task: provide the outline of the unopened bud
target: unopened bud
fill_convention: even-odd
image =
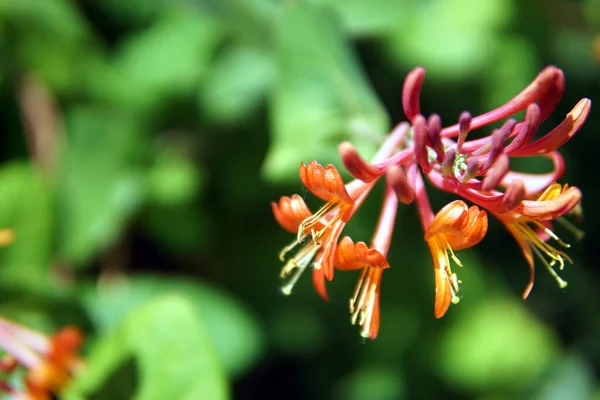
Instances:
[[[391,166],[386,175],[387,182],[394,190],[396,194],[399,201],[407,205],[413,203],[415,196],[415,192],[401,166],[394,165],[396,166]]]

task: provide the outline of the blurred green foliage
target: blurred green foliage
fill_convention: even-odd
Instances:
[[[337,163],[337,143],[350,139],[365,157],[370,157],[392,125],[402,120],[400,98],[404,74],[417,64],[428,70],[422,98],[423,110],[440,113],[447,126],[466,108],[476,115],[504,102],[526,85],[545,64],[556,64],[566,71],[567,93],[547,128],[558,121],[580,97],[597,97],[600,87],[600,9],[599,1],[351,0],[79,0],[1,0],[0,5],[0,157],[0,226],[15,229],[16,242],[0,251],[0,313],[46,333],[71,323],[86,331],[86,370],[71,383],[65,399],[252,399],[262,397],[364,399],[440,398],[451,399],[600,399],[600,304],[595,241],[599,238],[596,177],[595,152],[599,122],[593,114],[585,128],[564,150],[568,164],[566,179],[584,191],[586,241],[571,248],[576,265],[563,273],[571,285],[562,293],[547,276],[539,273],[533,294],[525,304],[518,298],[529,272],[512,238],[494,224],[482,245],[461,255],[465,267],[461,272],[463,300],[442,320],[434,320],[432,265],[412,206],[401,209],[382,290],[381,331],[377,340],[363,344],[348,321],[346,303],[356,275],[340,273],[329,287],[332,303],[321,302],[306,277],[288,299],[278,294],[278,250],[291,239],[271,219],[269,201],[294,192],[304,194],[296,175],[299,162]],[[368,240],[376,219],[379,194],[375,192],[347,229],[356,240]],[[451,198],[438,193],[432,199],[437,208]],[[523,169],[539,168],[526,160]]]

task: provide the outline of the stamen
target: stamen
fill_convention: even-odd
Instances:
[[[549,229],[538,221],[533,221],[533,222],[553,239],[558,242],[561,246],[566,248],[570,248],[570,244],[563,242],[553,231]]]
[[[453,260],[458,266],[462,268],[463,266],[459,258],[456,256],[447,240],[444,237],[445,244],[444,244],[446,251],[450,253],[450,255]]]
[[[349,307],[351,315],[351,322],[354,326],[357,324],[361,326],[361,336],[365,338],[373,338],[372,326],[373,317],[378,313],[377,306],[378,287],[381,276],[381,270],[367,266],[363,268],[361,276],[356,285],[353,296],[349,302]]]
[[[364,315],[363,313],[364,318],[362,318],[361,323],[362,328],[361,332],[361,336],[368,338],[370,333],[369,331],[374,310],[373,304],[375,300],[376,285],[371,285],[368,295],[367,305]]]
[[[536,247],[532,246],[531,246],[533,250],[544,265],[550,274],[554,277],[558,284],[561,289],[563,289],[567,287],[568,283],[561,278],[552,267],[552,264],[548,263],[546,259],[544,258],[542,254]]]
[[[282,269],[280,275],[282,279],[286,279],[289,275],[293,274],[287,283],[280,290],[286,295],[290,295],[294,286],[297,282],[302,274],[311,263],[313,259],[322,246],[320,245],[316,245],[312,242],[307,243],[292,259],[288,260]]]
[[[515,225],[524,238],[528,243],[536,255],[542,262],[546,268],[558,283],[560,288],[565,288],[568,283],[561,278],[552,267],[558,263],[559,270],[563,270],[565,265],[565,260],[571,264],[573,263],[572,259],[564,252],[557,249],[540,238],[538,234],[525,222],[517,222]],[[561,246],[567,248],[571,246],[559,239],[557,235],[538,221],[528,221],[541,228],[553,239],[558,242]]]
[[[458,285],[461,281],[457,279],[457,275],[455,272],[452,276],[451,288],[452,296],[451,302],[454,304],[458,304],[460,301],[460,297],[458,297],[456,293],[457,293],[459,289]]]
[[[306,235],[305,231],[313,226],[318,223],[321,218],[325,216],[335,208],[340,206],[339,201],[330,201],[324,205],[321,209],[314,214],[302,221],[298,228],[297,239],[298,242],[302,242]]]

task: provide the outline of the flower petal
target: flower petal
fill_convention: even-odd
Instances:
[[[453,232],[451,231],[445,234],[446,239],[453,250],[459,250],[471,247],[477,245],[486,235],[488,227],[488,220],[486,210],[481,210],[475,206],[471,206],[468,211],[468,216],[461,231]]]
[[[407,118],[411,123],[416,116],[420,114],[420,95],[421,89],[426,73],[424,68],[420,67],[416,67],[408,73],[405,79],[402,92],[402,103],[404,112]]]
[[[548,200],[525,200],[514,209],[514,211],[526,217],[536,220],[550,220],[558,218],[566,214],[575,208],[580,203],[582,196],[581,191],[576,187],[569,187],[554,199]]]
[[[535,174],[511,171],[508,172],[503,178],[500,185],[508,188],[516,181],[522,181],[525,185],[525,193],[526,197],[533,196],[541,192],[554,182],[561,178],[565,170],[564,159],[562,155],[556,151],[555,151],[542,155],[551,159],[554,165],[554,170],[548,173],[542,174]]]
[[[378,178],[385,173],[385,168],[378,168],[365,160],[360,156],[353,145],[348,142],[343,142],[338,146],[338,150],[341,159],[344,165],[350,174],[356,178],[361,180],[366,183],[369,183]]]
[[[481,127],[498,121],[525,109],[528,105],[546,97],[550,91],[555,90],[560,86],[560,81],[563,75],[561,70],[554,66],[548,66],[538,74],[531,84],[509,101],[496,109],[479,116],[473,118],[471,122],[471,131]],[[442,129],[442,137],[453,137],[459,134],[459,124]],[[549,109],[552,104],[544,104],[545,108]]]
[[[312,215],[312,214],[301,197],[295,194],[291,197],[283,196],[280,198],[278,203],[271,202],[272,211],[277,222],[286,230],[292,233],[297,233],[299,226],[304,220]]]
[[[358,242],[355,244],[350,237],[346,236],[338,243],[336,252],[335,263],[335,268],[344,271],[361,269],[367,266],[383,269],[390,267],[386,257],[384,256],[378,251],[374,249],[369,249],[367,245],[363,242]]]
[[[429,241],[434,236],[440,233],[446,233],[452,230],[456,231],[461,230],[464,224],[465,218],[468,218],[468,207],[463,201],[455,200],[444,207],[437,213],[428,228],[425,234],[425,240]]]
[[[514,156],[523,156],[539,154],[545,154],[555,150],[564,144],[574,136],[583,125],[589,114],[591,109],[591,100],[585,98],[580,100],[561,123],[550,132],[541,138],[534,142],[524,146],[511,154]]]
[[[355,203],[346,190],[343,180],[337,169],[332,165],[322,166],[314,160],[307,165],[301,163],[299,170],[300,179],[306,188],[318,197],[326,201],[331,201],[340,200],[349,204]]]
[[[329,299],[326,288],[326,284],[324,272],[322,269],[313,269],[313,275],[312,273],[313,283],[314,287],[317,292],[325,301],[329,301]]]

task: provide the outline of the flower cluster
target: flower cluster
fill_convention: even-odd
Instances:
[[[0,361],[0,369],[7,378],[14,373],[20,374],[18,369],[23,368],[27,370],[24,382],[24,387],[14,387],[11,383],[12,379],[0,380],[0,392],[5,392],[15,399],[48,400],[65,388],[73,375],[82,368],[82,362],[77,353],[78,349],[82,342],[82,335],[76,327],[64,327],[51,337],[17,324],[0,316],[0,347],[7,353]]]
[[[433,258],[435,290],[434,315],[441,318],[451,305],[459,302],[459,277],[452,270],[452,263],[462,266],[454,251],[477,245],[487,233],[488,213],[498,219],[516,240],[530,268],[530,280],[523,294],[525,299],[534,285],[534,254],[562,287],[566,286],[553,267],[561,269],[571,260],[564,250],[570,246],[558,238],[552,230],[554,221],[578,209],[582,194],[578,188],[556,183],[565,172],[564,158],[556,151],[580,129],[590,112],[591,100],[581,99],[561,123],[549,132],[536,137],[539,126],[554,110],[564,92],[564,75],[560,69],[550,66],[541,71],[529,86],[501,107],[475,117],[464,111],[455,125],[443,127],[439,114],[424,116],[420,108],[420,92],[425,76],[424,68],[415,68],[406,78],[402,95],[403,109],[409,122],[399,124],[389,135],[371,162],[364,160],[349,142],[340,143],[339,152],[344,166],[355,179],[345,184],[337,169],[333,165],[322,166],[315,161],[300,165],[300,179],[307,189],[327,203],[313,215],[300,196],[282,197],[271,205],[277,223],[297,237],[280,252],[280,259],[285,263],[280,275],[286,282],[282,289],[288,295],[302,273],[310,266],[316,291],[327,300],[325,282],[333,279],[334,271],[360,270],[360,276],[350,303],[351,322],[361,326],[361,336],[373,339],[378,335],[380,286],[383,271],[390,266],[387,259],[399,202],[407,205],[415,202],[424,232],[424,237]],[[378,223],[369,246],[346,237],[340,239],[343,229],[381,177],[385,177],[385,195]],[[546,157],[553,163],[553,170],[543,175],[511,171],[510,160],[516,157]],[[453,201],[434,214],[426,191],[425,180],[437,189],[457,195],[473,204],[470,208],[463,200]],[[502,125],[483,137],[468,139],[471,132],[503,120]],[[510,117],[523,110],[525,116],[519,121]]]
[[[0,348],[5,354],[0,360],[0,370],[3,376],[0,380],[0,395],[6,392],[12,399],[35,400],[49,400],[65,388],[73,375],[81,369],[83,364],[77,352],[83,340],[81,332],[76,327],[64,327],[51,337],[15,323],[5,318],[0,315]],[[10,244],[14,238],[13,230],[7,229],[0,229],[0,246]],[[22,369],[26,370],[23,387],[15,385],[22,375]]]

